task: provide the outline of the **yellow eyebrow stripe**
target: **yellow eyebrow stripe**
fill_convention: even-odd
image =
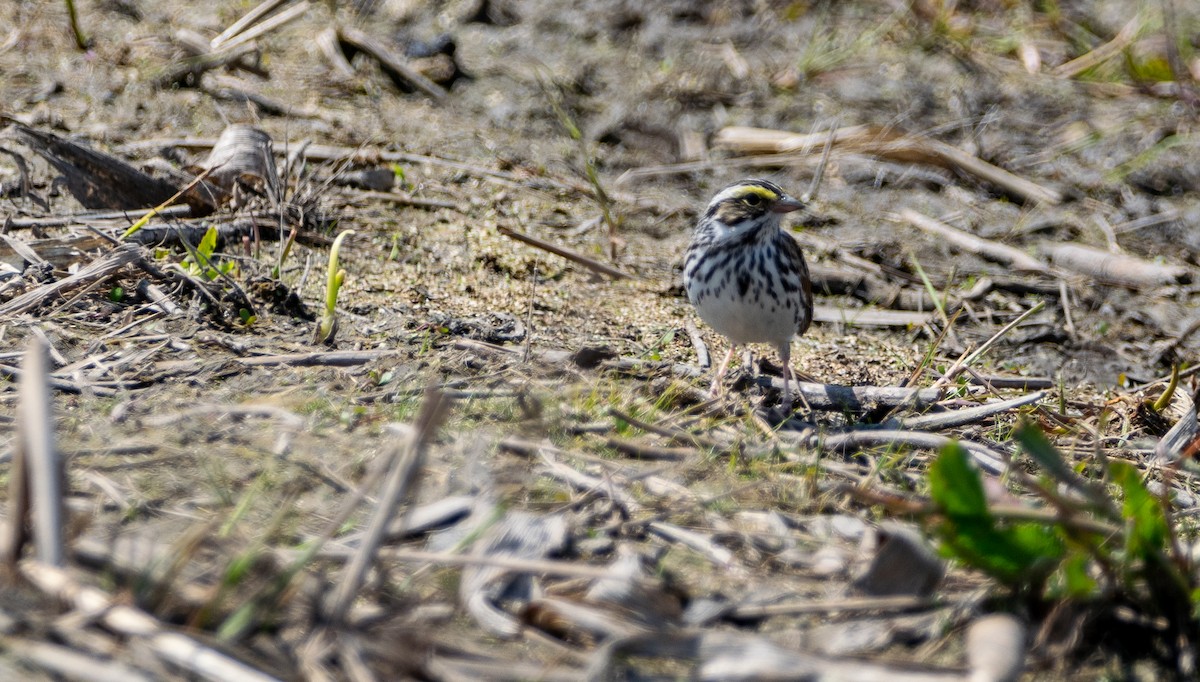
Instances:
[[[767,188],[755,185],[749,185],[737,188],[736,197],[740,199],[753,194],[761,197],[769,201],[774,201],[779,199],[779,195]]]

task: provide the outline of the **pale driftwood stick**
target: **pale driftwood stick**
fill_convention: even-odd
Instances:
[[[1113,227],[1113,231],[1118,235],[1136,231],[1176,221],[1184,215],[1184,212],[1178,209],[1167,209],[1167,210],[1118,224]]]
[[[214,48],[233,49],[240,45],[248,43],[300,17],[307,12],[311,5],[308,0],[302,0],[301,2],[232,37],[227,37],[222,43],[213,46]],[[223,34],[213,40],[222,39]]]
[[[945,429],[977,422],[987,417],[1040,401],[1046,398],[1048,391],[1039,391],[1007,400],[985,403],[975,407],[897,419],[896,426],[901,428],[914,430]]]
[[[731,551],[714,543],[708,536],[668,523],[660,521],[655,521],[647,524],[647,530],[669,542],[676,542],[692,549],[703,555],[719,567],[728,572],[740,572],[741,568],[737,565],[735,555]]]
[[[1193,406],[1160,440],[1155,449],[1155,459],[1157,463],[1173,463],[1188,459],[1193,458],[1200,449],[1198,442],[1200,435],[1200,421],[1198,421],[1196,405]]]
[[[1090,277],[1099,281],[1135,289],[1142,289],[1165,285],[1186,284],[1194,280],[1194,272],[1189,267],[1154,263],[1134,256],[1111,253],[1107,251],[1077,244],[1065,244],[1044,242],[1038,245],[1038,251],[1046,254],[1055,265]]]
[[[45,593],[70,604],[80,611],[99,614],[99,620],[112,630],[126,636],[142,638],[154,654],[168,663],[205,679],[215,682],[274,682],[275,678],[185,636],[169,630],[149,614],[137,608],[117,603],[101,590],[80,584],[63,569],[31,561],[24,561],[19,566],[21,574],[38,589]]]
[[[315,41],[322,55],[327,61],[338,78],[343,81],[352,81],[356,75],[354,68],[346,58],[340,46],[336,28],[330,27],[317,34]]]
[[[1060,204],[1063,198],[1060,192],[1042,186],[982,160],[943,142],[915,135],[906,135],[892,130],[870,126],[855,126],[834,131],[834,143],[840,147],[898,161],[928,163],[956,168],[998,186],[1007,192],[1024,200],[1052,204]],[[802,151],[814,144],[810,136],[795,135],[782,131],[743,127],[727,127],[718,132],[715,143],[748,153],[778,153]]]
[[[145,213],[145,208],[136,208],[123,211],[88,211],[64,215],[33,218],[13,218],[8,226],[12,228],[57,227],[68,225],[90,223],[113,220],[122,221],[128,224],[137,216]],[[178,205],[164,208],[158,211],[159,216],[178,218],[190,216],[191,208],[185,205]]]
[[[448,94],[446,90],[411,67],[381,43],[371,36],[357,29],[343,26],[337,29],[340,40],[371,56],[379,62],[384,70],[404,81],[413,88],[422,92],[437,101],[444,100]]]
[[[636,279],[634,276],[619,269],[605,264],[573,251],[531,236],[520,233],[506,227],[501,226],[497,229],[501,234],[572,261],[594,271],[608,276],[615,279],[623,278],[628,279]]]
[[[0,307],[0,318],[21,313],[36,307],[49,298],[73,287],[107,277],[123,267],[140,259],[142,254],[139,246],[133,244],[114,248],[109,254],[97,259],[76,273],[62,279],[39,287],[17,297]]]
[[[177,314],[181,312],[180,308],[157,285],[147,280],[142,280],[137,286],[137,292],[145,298],[151,300],[156,308],[166,314],[173,315]]]
[[[919,312],[870,308],[848,308],[824,305],[816,305],[814,309],[814,320],[823,323],[847,324],[852,326],[919,327],[931,321],[936,314],[932,309],[928,312]]]
[[[879,407],[890,407],[903,406],[919,409],[932,404],[941,399],[943,392],[939,389],[922,389],[881,386],[845,386],[804,382],[793,382],[793,386],[804,398],[813,409],[863,411]],[[776,377],[759,377],[757,383],[779,390],[783,389],[783,379]]]
[[[19,394],[17,429],[20,455],[27,465],[29,494],[33,519],[33,536],[38,560],[50,566],[61,566],[64,559],[64,526],[63,487],[65,476],[55,443],[52,407],[48,382],[49,374],[48,344],[40,337],[31,336],[23,363]]]
[[[895,430],[871,430],[863,429],[829,436],[822,439],[814,435],[812,442],[813,447],[843,452],[860,448],[901,444],[924,449],[939,450],[955,440],[945,436],[933,433]],[[1004,455],[975,441],[963,440],[958,442],[968,451],[979,466],[990,474],[999,475],[1005,470]]]
[[[805,382],[796,382],[792,385],[799,390],[814,409],[833,410],[861,410],[878,406],[883,407],[905,405],[917,407],[926,406],[940,400],[941,392],[937,389],[920,389],[893,387],[865,386],[853,387]],[[680,363],[655,363],[633,358],[617,358],[598,363],[603,368],[618,371],[667,371],[679,377],[697,378],[705,375],[706,371],[698,366]],[[468,339],[455,339],[454,346],[459,349],[468,350],[516,360],[522,352],[516,349]],[[552,364],[572,363],[577,354],[563,350],[535,349],[534,355],[538,360]],[[782,379],[775,377],[759,377],[758,383],[782,390]]]
[[[809,153],[830,139],[835,144],[859,141],[873,132],[873,127],[865,125],[856,125],[843,127],[820,133],[797,134],[779,130],[736,126],[730,126],[719,130],[714,140],[714,145],[731,147],[742,152],[755,154],[800,152]]]
[[[211,40],[210,47],[216,49],[260,20],[291,0],[266,0],[256,6]]]
[[[906,207],[894,218],[910,224],[945,240],[965,251],[1012,267],[1018,270],[1047,274],[1049,270],[1046,265],[1022,251],[1013,247],[976,236],[919,213]]]

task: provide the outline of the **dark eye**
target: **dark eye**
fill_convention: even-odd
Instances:
[[[750,206],[759,206],[762,202],[762,197],[757,194],[750,194],[743,198],[744,203]]]

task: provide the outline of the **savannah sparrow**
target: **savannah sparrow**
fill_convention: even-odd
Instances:
[[[813,303],[810,277],[801,249],[793,238],[780,228],[781,215],[804,208],[803,203],[787,194],[775,183],[750,178],[725,187],[710,201],[694,232],[685,260],[684,283],[689,298],[703,320],[732,343],[717,369],[710,392],[716,394],[734,351],[740,344],[769,343],[777,349],[781,357],[785,382],[784,403],[790,405],[793,374],[790,365],[790,340],[806,331],[812,321]]]

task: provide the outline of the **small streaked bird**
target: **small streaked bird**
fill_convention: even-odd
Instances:
[[[790,365],[791,340],[808,329],[813,317],[813,300],[809,272],[799,245],[780,226],[782,215],[803,208],[803,203],[785,193],[778,185],[764,180],[746,179],[725,187],[713,197],[696,226],[685,260],[684,283],[690,300],[703,320],[732,343],[717,369],[710,391],[715,396],[736,347],[752,343],[768,343],[776,348],[782,360],[785,385],[783,401],[790,406],[793,375]]]

